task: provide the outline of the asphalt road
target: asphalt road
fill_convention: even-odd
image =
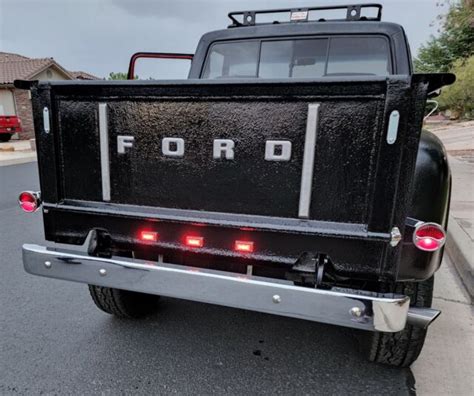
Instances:
[[[351,331],[337,327],[239,310],[166,298],[162,300],[159,312],[153,317],[139,321],[118,320],[95,309],[85,285],[31,276],[24,272],[21,261],[21,246],[23,242],[44,243],[41,213],[25,214],[17,208],[16,196],[23,189],[34,189],[38,187],[36,163],[0,167],[0,395],[17,394],[235,394],[369,394],[402,395],[413,393],[414,379],[410,369],[399,369],[368,363],[358,351],[358,346]]]

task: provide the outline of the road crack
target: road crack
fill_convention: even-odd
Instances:
[[[471,303],[464,301],[453,299],[437,296],[432,297],[435,299],[438,299],[447,302],[459,303],[464,305],[468,305],[468,306],[472,305]]]

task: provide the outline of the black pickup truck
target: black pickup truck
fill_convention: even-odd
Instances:
[[[140,317],[154,312],[160,295],[258,311],[355,328],[370,360],[401,366],[411,365],[421,351],[428,324],[440,313],[431,307],[434,274],[441,262],[449,207],[451,179],[445,151],[437,137],[422,129],[426,100],[455,77],[450,74],[413,74],[407,37],[400,25],[381,22],[381,5],[373,4],[229,13],[232,23],[227,29],[204,34],[194,54],[138,53],[132,57],[128,75],[133,79],[135,62],[143,57],[191,60],[188,80],[14,82],[17,88],[30,89],[33,103],[41,192],[22,191],[18,202],[25,211],[42,210],[46,240],[62,244],[51,247],[24,244],[23,259],[27,273],[88,284],[93,301],[102,311],[122,317]],[[343,13],[339,19],[324,18],[327,11]],[[287,20],[272,20],[278,14]]]

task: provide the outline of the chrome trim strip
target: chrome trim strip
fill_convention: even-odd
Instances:
[[[320,104],[318,103],[310,103],[308,106],[308,114],[307,119],[305,140],[303,161],[301,178],[299,206],[298,217],[303,218],[308,218],[309,214],[312,191],[312,182],[314,170],[314,164],[315,148],[318,123],[319,108]]]
[[[397,138],[398,132],[399,120],[400,116],[399,111],[395,110],[390,113],[388,126],[387,137],[387,143],[391,145],[395,143]]]
[[[99,103],[99,125],[100,147],[101,168],[102,190],[102,199],[105,201],[110,201],[111,197],[110,186],[110,173],[109,150],[108,120],[107,113],[107,103]]]
[[[43,124],[44,132],[48,134],[50,131],[50,122],[49,111],[48,107],[44,107],[43,110]]]
[[[294,286],[292,282],[233,273],[195,268],[163,263],[117,257],[111,259],[89,256],[85,253],[77,251],[50,250],[46,247],[35,245],[23,245],[23,262],[26,271],[32,274],[96,285],[184,299],[256,311],[361,329],[389,332],[401,331],[406,325],[409,307],[409,298],[401,295],[375,296],[371,294],[345,289],[333,291]]]

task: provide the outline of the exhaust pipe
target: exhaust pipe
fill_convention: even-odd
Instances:
[[[441,314],[441,311],[435,309],[429,308],[424,308],[410,307],[408,312],[407,323],[411,325],[425,329]]]

